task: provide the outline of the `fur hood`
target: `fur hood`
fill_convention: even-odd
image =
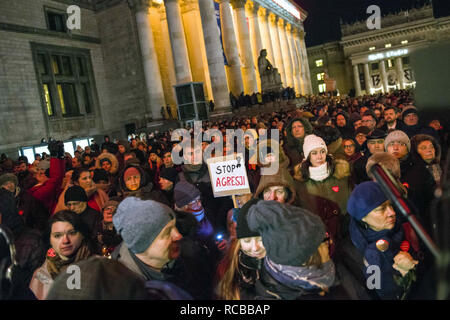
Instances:
[[[351,173],[350,166],[349,162],[343,159],[335,159],[333,160],[335,167],[333,177],[339,180],[340,179],[344,178],[349,177]],[[302,164],[298,164],[294,169],[294,179],[302,182],[306,182],[307,181],[306,177],[304,177],[300,169]]]
[[[114,155],[110,153],[101,153],[97,158],[96,162],[96,166],[97,168],[101,168],[100,160],[105,159],[105,158],[109,160],[111,164],[111,169],[110,173],[113,175],[117,173],[119,168],[119,164],[118,160],[115,155]]]
[[[411,149],[410,151],[412,156],[414,160],[418,160],[423,161],[421,157],[417,151],[417,148],[420,143],[424,141],[431,141],[435,149],[435,157],[431,163],[430,164],[440,163],[441,155],[441,148],[439,144],[434,137],[424,134],[417,134],[411,138]]]
[[[286,133],[287,147],[290,148],[301,146],[302,146],[303,142],[304,141],[300,141],[292,136],[292,126],[293,122],[298,121],[299,121],[303,124],[305,132],[305,136],[310,134],[313,132],[313,128],[311,124],[308,119],[301,117],[296,117],[298,118],[293,118],[288,124],[286,128]]]
[[[294,181],[292,177],[289,173],[286,168],[280,167],[277,173],[273,175],[262,175],[260,182],[256,191],[253,198],[263,198],[263,192],[266,188],[274,186],[282,186],[288,188],[290,192],[290,198],[285,202],[292,205],[296,199],[296,191]]]

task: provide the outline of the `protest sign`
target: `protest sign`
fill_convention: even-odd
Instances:
[[[250,193],[250,189],[246,171],[244,158],[241,153],[236,155],[231,155],[223,157],[216,157],[207,159],[207,163],[212,187],[214,195],[214,197],[219,197],[249,193]]]

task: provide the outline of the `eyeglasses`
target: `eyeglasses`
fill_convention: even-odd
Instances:
[[[200,204],[201,203],[201,199],[199,197],[195,199],[186,205],[189,207],[192,207],[196,205],[196,204]]]
[[[355,147],[355,144],[350,144],[352,145],[344,145],[345,150],[346,149],[350,149]]]
[[[396,142],[392,142],[387,145],[390,146],[396,146],[394,145],[401,146],[406,146],[406,144],[402,142],[400,142],[394,141]]]
[[[368,140],[368,142],[367,143],[371,145],[378,144],[384,144],[384,139],[381,139],[377,140]]]

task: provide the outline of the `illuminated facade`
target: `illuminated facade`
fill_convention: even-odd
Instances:
[[[322,81],[318,80],[317,74],[328,71],[330,77],[337,79],[337,86],[341,94],[346,94],[353,90],[357,96],[413,87],[416,85],[413,71],[410,65],[410,54],[416,50],[426,47],[434,42],[450,40],[450,18],[446,17],[435,19],[433,15],[433,10],[430,4],[420,8],[394,14],[390,14],[381,18],[381,30],[368,30],[366,20],[348,25],[341,25],[342,37],[340,41],[308,48],[313,89],[313,93],[320,93]],[[319,60],[323,61],[322,65],[316,66]]]
[[[113,138],[123,138],[129,133],[163,125],[162,114],[167,118],[168,114],[162,106],[170,105],[172,115],[177,116],[176,100],[174,86],[188,82],[203,82],[206,99],[215,101],[215,110],[210,116],[221,117],[231,114],[229,92],[235,94],[260,92],[260,79],[257,66],[260,49],[267,49],[269,62],[280,71],[284,87],[293,87],[298,95],[311,93],[309,69],[305,44],[303,22],[308,15],[305,11],[289,0],[36,0],[0,1],[0,58],[0,107],[0,152],[15,153],[19,147],[40,144],[41,139],[51,137],[66,141],[76,138],[95,137],[98,142],[103,140],[103,134],[108,134]],[[80,9],[81,29],[70,29],[65,25],[70,15],[66,10],[75,3]]]

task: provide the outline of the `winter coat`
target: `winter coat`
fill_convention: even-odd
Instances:
[[[418,259],[420,255],[420,245],[417,236],[409,223],[401,224],[398,218],[396,224],[392,230],[385,230],[377,232],[369,228],[365,228],[352,217],[349,228],[351,241],[361,255],[357,258],[359,262],[360,271],[367,280],[374,272],[369,270],[370,266],[378,266],[380,269],[380,283],[379,288],[372,289],[376,292],[375,297],[381,299],[401,299],[405,298],[413,286],[415,281],[407,281],[411,285],[409,288],[401,286],[399,280],[404,282],[409,279],[406,276],[402,277],[400,273],[391,266],[394,264],[394,258],[400,251],[400,245],[406,240],[410,244],[408,252],[414,259]],[[388,249],[383,252],[377,248],[376,243],[381,239],[387,241],[389,245]],[[412,270],[409,275],[417,274],[416,270]]]
[[[173,260],[166,264],[160,272],[154,270],[147,266],[147,273],[143,269],[143,263],[136,260],[137,258],[128,248],[123,241],[112,253],[111,258],[120,262],[146,281],[157,280],[170,282],[176,285],[192,295],[196,299],[210,299],[212,294],[212,270],[205,258],[205,253],[202,248],[197,246],[194,242],[187,238],[183,238],[180,243],[181,251],[179,258]]]
[[[427,135],[420,134],[414,136],[411,140],[411,156],[414,162],[418,165],[425,166],[432,175],[436,183],[439,184],[441,180],[442,176],[442,171],[440,163],[441,161],[441,147],[434,137]],[[424,161],[420,155],[417,151],[418,145],[424,141],[431,141],[434,147],[435,151],[435,157],[432,161],[428,162]]]
[[[407,189],[408,198],[415,207],[417,215],[428,231],[431,231],[430,207],[434,197],[434,193],[436,186],[434,178],[423,163],[414,160],[410,154],[407,159],[400,162],[401,176],[400,180]]]
[[[357,185],[361,183],[366,181],[370,181],[370,179],[367,174],[366,170],[366,166],[369,158],[371,155],[369,151],[367,151],[359,159],[355,161],[352,170],[351,177],[354,185]]]
[[[440,143],[440,138],[437,132],[433,128],[424,126],[419,123],[413,126],[404,125],[402,129],[401,130],[405,132],[408,136],[410,139],[414,136],[418,134],[425,134],[429,135],[433,137],[437,140],[438,143]]]
[[[289,123],[286,128],[286,142],[283,146],[284,152],[290,160],[289,169],[292,175],[293,171],[293,168],[298,164],[304,159],[303,150],[303,145],[304,139],[297,139],[292,136],[292,125],[294,121],[299,121],[303,124],[305,132],[305,137],[313,132],[313,128],[309,121],[305,118],[293,118]]]
[[[342,145],[342,139],[341,137],[327,145],[328,153],[334,156],[335,159],[341,159],[346,160],[346,155],[344,149]]]
[[[295,179],[300,182],[300,188],[302,188],[312,195],[320,196],[336,203],[339,206],[341,215],[346,215],[347,202],[353,188],[352,187],[350,179],[350,166],[347,161],[340,159],[335,159],[335,169],[333,175],[330,175],[325,179],[321,181],[316,181],[310,178],[303,177],[303,176],[300,170],[296,170]]]
[[[29,193],[38,200],[42,202],[49,211],[53,213],[58,201],[58,197],[61,190],[62,183],[65,173],[65,159],[50,158],[50,175],[49,179],[42,184],[38,184],[29,189]]]
[[[30,283],[30,288],[38,300],[45,300],[52,285],[54,281],[51,276],[47,269],[47,259],[42,266],[35,270]]]
[[[261,179],[257,189],[254,194],[254,198],[258,198],[263,199],[263,193],[265,189],[270,187],[277,186],[281,186],[287,188],[289,192],[289,197],[286,201],[286,203],[294,205],[296,201],[297,197],[297,193],[294,181],[292,177],[289,173],[286,168],[280,168],[276,174],[270,175],[265,175],[261,176]]]

